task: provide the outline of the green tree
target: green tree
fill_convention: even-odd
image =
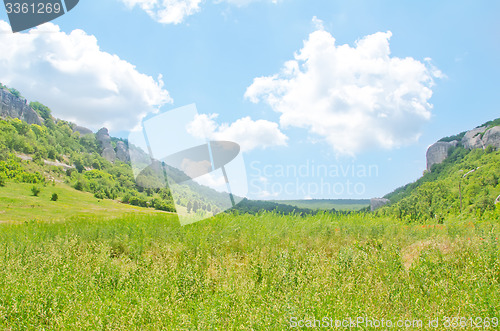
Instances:
[[[14,118],[16,119],[12,119],[11,123],[15,128],[20,135],[25,135],[30,131],[31,131],[30,125],[25,122],[20,120],[21,119]]]
[[[58,199],[58,194],[57,193],[53,193],[51,197],[51,201],[57,201]]]
[[[51,119],[51,110],[46,106],[36,101],[34,102],[30,102],[30,107],[38,113],[44,120],[48,120]]]

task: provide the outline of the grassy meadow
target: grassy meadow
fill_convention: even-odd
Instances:
[[[273,213],[237,215],[224,214],[184,227],[179,226],[176,215],[159,213],[152,215],[131,214],[113,219],[79,216],[63,222],[34,221],[0,223],[0,326],[5,329],[95,329],[118,330],[126,329],[211,330],[280,330],[289,328],[291,319],[343,319],[364,316],[381,319],[421,319],[425,325],[429,319],[446,317],[500,317],[500,231],[497,220],[449,218],[442,224],[409,224],[368,214],[338,215],[323,213],[314,216],[280,215]]]
[[[5,186],[0,188],[0,222],[39,221],[62,221],[80,217],[93,217],[110,218],[123,216],[125,214],[138,214],[153,215],[165,212],[123,204],[113,200],[95,198],[93,194],[76,190],[63,183],[47,184],[35,184],[8,182]],[[39,196],[34,196],[31,190],[34,185],[40,189]],[[51,201],[51,196],[55,193],[58,197],[57,201]]]

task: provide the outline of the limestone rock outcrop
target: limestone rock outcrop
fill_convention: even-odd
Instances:
[[[370,207],[371,211],[374,211],[379,208],[389,203],[390,201],[390,200],[383,198],[374,198],[370,199]]]
[[[121,161],[124,162],[129,162],[130,160],[128,149],[126,145],[123,141],[117,141],[116,150],[116,158]]]
[[[464,148],[471,149],[477,149],[481,148],[484,149],[491,145],[492,146],[498,149],[500,148],[500,125],[490,127],[482,126],[466,132],[460,142],[456,141],[448,142],[439,141],[429,147],[426,154],[427,162],[427,170],[431,171],[432,164],[441,163],[447,158],[449,149],[454,146],[460,143]]]
[[[114,149],[111,143],[111,139],[107,128],[101,128],[96,134],[96,139],[100,145],[102,149],[101,153],[102,157],[111,162],[114,162],[116,158],[116,154]]]
[[[43,123],[43,119],[29,106],[26,99],[15,96],[10,91],[6,89],[0,88],[0,117],[5,118],[9,117],[12,118],[17,118],[26,122],[30,124],[36,124],[40,125]]]
[[[484,144],[485,147],[491,145],[496,148],[500,148],[500,126],[495,126],[484,133],[482,140]]]
[[[89,129],[81,126],[75,125],[74,125],[72,129],[73,129],[73,132],[79,132],[81,136],[94,133]]]
[[[451,142],[437,142],[430,146],[427,151],[426,155],[427,165],[427,170],[431,172],[431,167],[435,164],[442,163],[448,156],[449,149],[456,146],[459,142],[455,140]]]
[[[466,133],[462,139],[462,143],[465,148],[470,149],[484,148],[484,143],[481,138],[482,138],[482,134],[486,129],[486,127],[481,127],[471,130],[466,132]]]
[[[107,160],[111,162],[115,162],[115,160],[119,160],[126,163],[130,161],[129,150],[126,143],[122,141],[118,140],[116,143],[116,150],[112,145],[110,136],[107,128],[101,128],[96,134],[96,139],[102,148],[101,155],[103,157]]]

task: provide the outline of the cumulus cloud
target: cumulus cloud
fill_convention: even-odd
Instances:
[[[207,138],[215,140],[223,140],[232,141],[238,143],[243,151],[249,151],[258,148],[264,148],[272,146],[286,146],[288,137],[279,130],[277,123],[265,120],[260,120],[254,121],[249,117],[242,118],[230,124],[224,123],[220,125],[215,122],[218,114],[213,114],[209,115],[203,114],[199,114],[187,127],[187,132],[196,137],[203,138]]]
[[[130,63],[121,59],[116,55],[110,54],[101,50],[95,37],[80,30],[75,30],[68,34],[60,31],[58,26],[48,22],[26,33],[11,33],[8,23],[0,20],[0,43],[2,47],[0,54],[0,82],[20,90],[25,97],[32,101],[40,101],[52,109],[54,116],[95,129],[105,126],[112,130],[126,130],[134,128],[142,117],[149,112],[153,112],[165,103],[172,102],[168,92],[164,89],[161,75],[156,79],[141,73]]]
[[[337,153],[353,155],[358,152],[373,148],[393,148],[416,141],[420,135],[421,128],[431,117],[432,106],[429,102],[435,78],[444,76],[439,70],[430,64],[430,59],[421,62],[410,57],[402,58],[391,56],[389,42],[392,32],[380,32],[364,37],[353,46],[345,45],[337,45],[333,36],[322,28],[321,21],[314,17],[313,22],[317,28],[304,43],[303,48],[295,54],[293,60],[285,62],[280,72],[270,76],[256,77],[245,93],[245,97],[253,103],[264,102],[280,113],[280,124],[284,127],[296,127],[308,129],[311,133],[329,143]]]
[[[203,0],[121,0],[127,7],[132,8],[137,6],[146,12],[151,18],[160,23],[169,24],[177,24],[182,23],[185,18],[196,13],[200,10],[200,4]]]

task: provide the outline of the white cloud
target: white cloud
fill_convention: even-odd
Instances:
[[[324,30],[324,24],[323,20],[320,19],[313,15],[312,22],[314,26],[317,30]]]
[[[86,126],[95,130],[103,126],[116,131],[132,129],[146,113],[154,111],[162,105],[172,101],[168,92],[164,89],[161,75],[156,80],[150,76],[138,72],[135,66],[116,56],[100,50],[96,38],[80,30],[75,30],[68,34],[60,31],[58,26],[48,22],[26,33],[11,33],[8,23],[0,20],[0,44],[2,48],[0,55],[0,82],[20,90],[23,95],[31,101],[39,101],[51,108],[54,116]]]
[[[182,23],[185,19],[187,17],[197,13],[201,10],[200,4],[204,1],[202,0],[119,0],[122,2],[129,8],[133,8],[136,6],[143,10],[154,20],[160,23],[167,24],[177,24]],[[214,0],[213,2],[217,4],[224,2],[238,7],[242,7],[254,2],[267,1],[277,4],[280,0]]]
[[[367,36],[356,42],[354,47],[347,45],[336,45],[334,37],[322,29],[321,21],[314,17],[313,22],[319,29],[310,34],[303,47],[290,61],[285,62],[281,72],[273,75],[255,78],[252,84],[246,89],[245,97],[254,103],[265,102],[280,114],[280,124],[284,127],[296,127],[305,128],[331,145],[337,153],[353,155],[360,151],[376,147],[380,147],[389,149],[416,141],[420,135],[420,131],[424,123],[430,119],[432,106],[429,102],[432,94],[433,79],[443,77],[443,74],[426,60],[427,65],[410,57],[405,58],[391,57],[389,43],[391,32],[380,32]]]
[[[264,148],[272,146],[286,146],[288,137],[279,130],[277,123],[265,120],[260,120],[254,121],[249,117],[242,118],[230,124],[225,123],[219,126],[214,120],[219,114],[212,114],[210,115],[202,114],[197,116],[188,126],[187,131],[192,135],[201,138],[207,138],[215,140],[223,140],[232,141],[238,143],[243,151],[249,151],[258,148]]]
[[[266,1],[270,2],[274,4],[276,4],[281,0],[216,0],[215,2],[217,3],[226,2],[226,3],[240,7],[242,7],[248,5],[253,2]]]
[[[182,23],[185,18],[196,13],[200,10],[200,4],[203,0],[121,0],[124,4],[130,8],[137,6],[146,12],[151,18],[160,23],[167,24],[177,24]]]

